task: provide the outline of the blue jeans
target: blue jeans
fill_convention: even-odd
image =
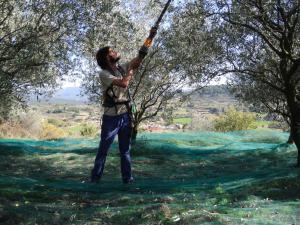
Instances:
[[[120,153],[121,161],[121,171],[123,182],[126,182],[132,179],[131,170],[130,143],[131,145],[131,134],[132,130],[131,119],[128,113],[125,113],[120,115],[115,116],[111,116],[103,115],[102,125],[101,132],[101,139],[98,150],[97,155],[95,159],[94,167],[92,171],[92,178],[91,176],[92,181],[97,181],[102,177],[106,159],[107,154],[110,147],[114,140],[116,135],[118,134],[119,149]]]

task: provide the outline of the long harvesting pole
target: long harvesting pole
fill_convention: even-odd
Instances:
[[[145,41],[142,47],[140,48],[139,53],[139,57],[142,59],[147,55],[148,51],[148,50],[151,46],[154,38],[156,34],[156,32],[159,27],[161,21],[169,6],[172,0],[168,0],[168,1],[165,5],[161,13],[151,30],[154,32],[150,32],[150,34]]]

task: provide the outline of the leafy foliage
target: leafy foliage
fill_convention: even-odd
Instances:
[[[40,135],[41,140],[42,139],[49,140],[54,140],[63,138],[67,135],[66,134],[63,129],[59,128],[54,125],[47,122],[44,122],[42,125],[42,131]]]
[[[177,62],[164,46],[167,40],[165,37],[166,32],[162,28],[161,35],[159,33],[154,45],[141,67],[135,75],[134,82],[131,83],[130,90],[137,109],[134,115],[134,130],[137,132],[140,123],[155,116],[160,112],[166,109],[168,101],[174,97],[187,83],[183,76],[176,72]],[[137,3],[132,1],[131,4],[137,7],[145,6],[151,10],[141,18],[137,10],[128,11],[128,16],[121,17],[122,11],[118,11],[115,16],[102,22],[107,23],[111,21],[110,28],[112,31],[104,34],[101,26],[97,33],[93,30],[94,35],[90,35],[88,40],[89,46],[93,49],[100,44],[104,46],[109,44],[115,47],[121,53],[123,62],[137,55],[137,51],[142,44],[143,40],[149,32],[139,19],[142,19],[152,14],[157,14],[161,8],[157,8],[157,3],[150,1],[144,1]],[[83,85],[84,91],[89,97],[90,101],[95,102],[101,102],[103,91],[100,84],[97,70],[89,70],[85,75]],[[97,68],[93,55],[86,56],[91,68]],[[94,24],[99,23],[99,17],[91,17],[89,23]],[[117,4],[107,12],[108,16],[113,10],[119,8]]]
[[[80,132],[81,136],[95,136],[96,132],[97,132],[97,128],[93,125],[85,123],[81,126]]]
[[[70,53],[76,45],[72,33],[77,29],[76,22],[78,14],[78,9],[75,1],[24,1],[22,2],[14,0],[7,1],[1,0],[0,3],[1,8],[0,19],[0,82],[0,94],[1,98],[0,107],[0,111],[3,116],[7,115],[11,108],[18,104],[25,105],[27,96],[31,94],[39,94],[56,87],[58,78],[60,78],[72,68],[72,60]]]
[[[180,27],[190,27],[190,39],[182,35],[182,40],[196,40],[185,52],[194,52],[202,49],[207,58],[191,58],[197,54],[191,54],[188,61],[193,65],[198,65],[197,74],[201,75],[201,71],[207,71],[203,77],[228,75],[232,77],[231,84],[237,97],[251,104],[257,111],[262,110],[278,114],[286,120],[290,125],[292,136],[299,150],[298,159],[298,166],[300,166],[300,103],[299,99],[300,73],[300,58],[299,54],[300,46],[300,40],[299,36],[300,30],[300,1],[282,1],[272,0],[268,1],[250,0],[241,1],[237,0],[223,0],[190,2],[179,14],[176,19],[183,22]],[[189,68],[183,68],[188,63],[183,60],[182,69],[189,72]],[[210,50],[207,55],[205,49],[206,43]],[[197,80],[195,73],[187,73]],[[209,45],[212,39],[213,45]],[[197,29],[198,24],[202,27]],[[208,42],[205,37],[209,37]]]
[[[256,117],[253,113],[237,111],[235,108],[229,108],[224,114],[215,120],[215,124],[214,127],[216,131],[225,132],[230,131],[234,131],[252,129],[256,127],[250,126],[255,122],[256,118]]]

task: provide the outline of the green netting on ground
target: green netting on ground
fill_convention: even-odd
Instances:
[[[116,143],[114,143],[107,160],[104,177],[99,184],[91,184],[87,182],[97,149],[99,139],[65,139],[53,141],[18,140],[4,139],[0,140],[0,224],[158,224],[300,224],[300,170],[295,168],[297,152],[295,146],[284,144],[288,138],[288,133],[272,131],[247,131],[242,132],[220,133],[207,132],[191,133],[142,133],[133,147],[132,152],[135,183],[131,185],[121,184],[119,156]]]

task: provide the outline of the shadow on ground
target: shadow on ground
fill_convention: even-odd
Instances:
[[[217,133],[184,133],[162,134],[144,134],[132,148],[135,182],[131,185],[121,185],[119,158],[116,142],[114,144],[107,160],[104,177],[98,185],[87,182],[97,149],[98,140],[68,139],[53,141],[15,140],[0,140],[0,223],[7,224],[196,224],[300,224],[300,170],[294,167],[296,163],[296,147],[284,144],[289,135],[279,132],[251,132]]]

